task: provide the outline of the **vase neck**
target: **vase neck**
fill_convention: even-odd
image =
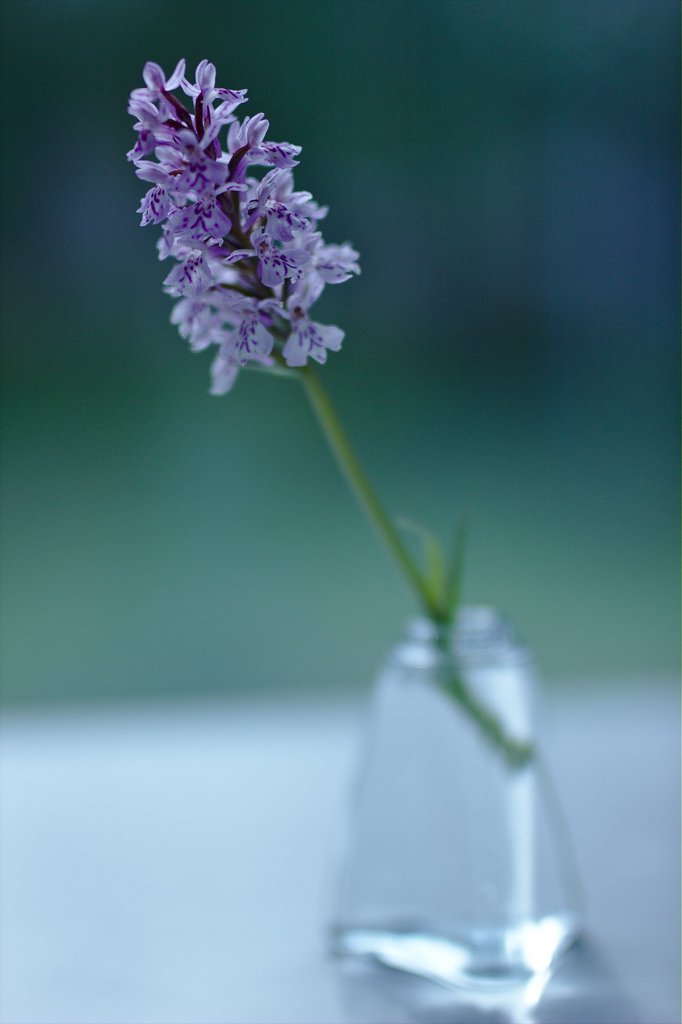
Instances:
[[[493,606],[462,606],[458,611],[453,627],[436,623],[424,617],[415,617],[408,621],[403,638],[403,644],[409,647],[435,649],[468,660],[505,658],[527,654],[525,647],[521,644],[513,629],[503,616]]]
[[[495,608],[488,606],[464,606],[458,611],[452,638],[452,650],[457,657],[468,661],[525,658],[528,654],[526,649],[507,620]]]

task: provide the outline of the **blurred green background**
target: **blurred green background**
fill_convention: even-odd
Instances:
[[[449,536],[456,515],[467,511],[471,527],[464,596],[503,608],[534,647],[548,680],[624,682],[674,671],[678,655],[678,200],[678,4],[672,0],[463,0],[452,2],[244,2],[4,0],[2,7],[3,263],[2,685],[5,702],[209,692],[362,687],[413,607],[409,595],[348,496],[295,383],[245,374],[226,399],[208,397],[208,355],[190,355],[172,325],[154,245],[158,228],[139,229],[136,208],[145,189],[124,159],[133,137],[125,101],[149,58],[170,71],[179,57],[214,60],[222,86],[250,89],[246,113],[267,112],[273,137],[304,146],[296,183],[332,208],[324,232],[329,241],[351,240],[361,252],[362,277],[325,293],[318,317],[346,329],[345,349],[325,367],[324,378],[388,507]]]

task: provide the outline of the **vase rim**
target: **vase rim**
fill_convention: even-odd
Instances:
[[[435,644],[442,647],[443,638],[447,639],[446,645],[456,654],[468,656],[488,656],[497,654],[514,652],[526,656],[527,650],[504,615],[492,605],[462,605],[458,610],[452,627],[437,623],[424,616],[416,616],[409,619],[405,633],[406,640],[410,643],[429,646]]]
[[[455,632],[463,629],[467,631],[473,630],[478,632],[503,629],[507,632],[513,633],[511,626],[504,615],[493,605],[482,604],[460,605],[456,612],[453,627],[447,624],[437,622],[424,615],[418,615],[410,617],[407,622],[407,631],[410,638],[428,640],[432,639],[453,628]]]

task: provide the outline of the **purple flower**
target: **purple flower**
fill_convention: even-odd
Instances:
[[[173,296],[197,297],[207,290],[211,283],[211,275],[203,254],[193,250],[186,257],[183,262],[176,266],[164,280],[165,290]]]
[[[263,140],[269,128],[269,123],[262,112],[252,116],[247,116],[242,123],[234,121],[228,133],[228,151],[233,154],[246,147],[253,149],[258,147]]]
[[[171,75],[167,80],[161,67],[153,62],[148,62],[144,65],[143,73],[146,89],[134,90],[132,96],[145,96],[152,100],[157,99],[165,93],[170,93],[182,83],[186,64],[185,60],[181,59]]]
[[[228,392],[234,384],[239,371],[239,365],[227,354],[221,349],[213,361],[211,368],[212,385],[210,391],[212,395],[220,396]]]
[[[128,108],[129,113],[138,119],[134,127],[138,133],[138,137],[133,148],[127,154],[127,159],[136,162],[152,153],[157,143],[157,139],[165,132],[164,123],[155,106],[145,98],[136,98],[131,97]]]
[[[260,162],[284,169],[292,168],[298,165],[299,161],[295,159],[301,152],[301,147],[285,142],[281,143],[265,142],[259,148]]]
[[[314,259],[315,270],[325,283],[335,284],[344,282],[350,279],[353,274],[359,274],[360,270],[358,262],[359,253],[353,249],[349,242],[342,245],[321,245],[318,249]]]
[[[270,235],[266,230],[260,230],[252,235],[252,242],[259,261],[258,275],[263,284],[269,286],[277,286],[281,284],[288,278],[295,280],[300,276],[300,267],[309,261],[310,257],[303,249],[287,250],[283,248],[276,248]]]
[[[243,366],[251,359],[261,362],[265,361],[270,355],[274,342],[273,336],[267,329],[263,322],[261,310],[255,300],[245,299],[241,306],[240,312],[241,318],[232,350],[238,363]]]
[[[160,66],[148,61],[143,72],[145,86],[132,91],[128,107],[138,139],[127,155],[140,179],[152,184],[139,206],[142,225],[161,224],[163,233],[157,244],[159,258],[176,261],[163,283],[166,291],[180,300],[174,306],[170,318],[195,352],[215,345],[218,351],[211,368],[212,394],[223,394],[233,386],[241,367],[254,364],[271,365],[275,359],[294,368],[303,366],[309,358],[322,362],[342,345],[343,333],[340,328],[311,321],[309,310],[328,284],[338,284],[359,273],[358,254],[349,244],[327,245],[316,227],[328,211],[316,203],[309,192],[295,191],[292,171],[302,150],[290,143],[266,141],[269,124],[262,112],[239,121],[233,112],[246,100],[246,91],[217,88],[215,67],[205,59],[197,66],[193,83],[185,75],[185,62],[181,60],[168,78]],[[190,108],[175,93],[178,88],[190,101]],[[223,148],[219,142],[223,127],[227,129]]]
[[[222,238],[230,232],[231,226],[230,221],[220,207],[216,196],[209,193],[194,203],[180,209],[175,210],[168,218],[171,230],[176,234],[178,238],[196,241],[207,237]]]
[[[142,214],[141,226],[160,223],[165,220],[168,215],[171,206],[170,199],[166,189],[161,184],[153,187],[146,194],[137,212]]]
[[[194,134],[187,129],[178,133],[178,138],[175,145],[158,147],[156,151],[162,163],[166,163],[168,173],[174,175],[173,186],[174,191],[186,195],[192,193],[199,195],[214,193],[227,183],[227,166],[211,157]]]
[[[200,351],[214,344],[222,343],[226,335],[224,317],[221,313],[212,308],[207,299],[206,293],[199,298],[183,298],[174,307],[171,314],[171,322],[178,325],[180,335],[188,340],[192,351]]]
[[[306,310],[294,300],[290,305],[289,312],[291,331],[283,350],[283,356],[290,367],[297,367],[305,365],[309,357],[322,364],[327,360],[327,350],[338,351],[344,338],[344,332],[335,326],[316,323],[311,321]]]
[[[185,94],[195,99],[200,98],[204,107],[210,106],[216,99],[220,99],[223,112],[229,108],[229,114],[239,105],[247,101],[247,90],[232,90],[215,87],[216,75],[215,65],[206,60],[202,60],[197,66],[195,73],[195,85],[190,84],[185,77],[180,83]]]
[[[255,224],[259,217],[264,217],[266,221],[265,227],[267,232],[273,240],[283,242],[292,242],[296,231],[306,231],[310,226],[310,221],[305,217],[295,212],[290,205],[276,199],[275,194],[279,178],[284,172],[276,170],[268,173],[263,179],[257,189],[257,198],[249,203],[246,208],[247,220],[247,227]]]
[[[172,187],[174,179],[171,175],[174,173],[179,173],[179,168],[171,168],[167,171],[160,163],[139,159],[135,159],[136,170],[135,173],[141,180],[152,182],[163,186],[168,189]]]

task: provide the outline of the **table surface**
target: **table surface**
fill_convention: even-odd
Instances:
[[[668,1024],[679,1021],[679,697],[671,680],[624,688],[562,690],[547,698],[545,747],[571,828],[588,901],[589,938],[569,955],[533,1011],[467,1001],[466,995],[382,969],[337,964],[326,956],[322,939],[335,841],[364,711],[360,702],[298,698],[287,701],[200,701],[6,713],[3,724],[0,782],[2,924],[0,930],[0,1018],[3,1024],[314,1024],[506,1021]]]

